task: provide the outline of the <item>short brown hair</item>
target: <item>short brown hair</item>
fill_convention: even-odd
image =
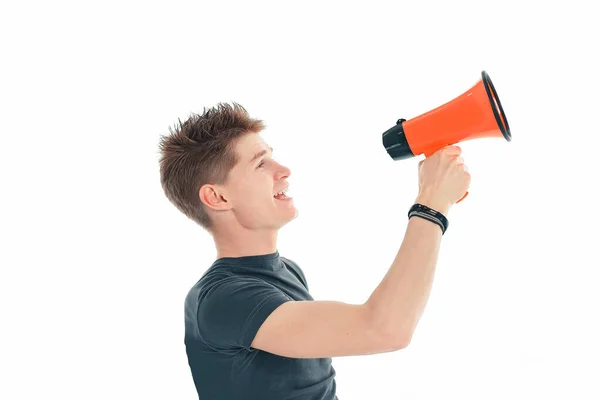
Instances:
[[[238,163],[238,155],[235,150],[236,139],[247,133],[258,133],[266,127],[262,120],[250,118],[246,109],[234,101],[232,104],[220,103],[207,110],[205,106],[202,115],[192,113],[184,123],[178,118],[179,125],[169,129],[170,135],[161,137],[159,145],[160,153],[160,181],[166,197],[185,215],[209,232],[212,232],[213,224],[199,196],[199,189],[205,184],[226,184],[230,170]]]

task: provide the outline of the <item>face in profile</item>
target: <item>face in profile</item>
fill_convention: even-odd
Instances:
[[[222,195],[228,201],[219,205],[219,209],[230,210],[234,221],[226,217],[227,223],[236,223],[247,229],[278,229],[297,217],[298,212],[294,205],[292,197],[285,196],[278,196],[277,193],[287,188],[289,184],[287,180],[291,173],[290,169],[276,161],[273,157],[272,149],[259,134],[249,133],[237,139],[236,150],[239,157],[239,162],[230,172],[229,179]]]

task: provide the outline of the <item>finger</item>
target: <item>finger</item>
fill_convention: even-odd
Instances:
[[[444,150],[446,153],[447,154],[452,156],[455,155],[459,155],[462,153],[462,149],[459,146],[455,145],[449,145],[445,147]]]

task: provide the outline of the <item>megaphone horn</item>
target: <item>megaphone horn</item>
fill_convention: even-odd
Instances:
[[[436,108],[411,119],[398,119],[395,126],[384,132],[382,136],[383,144],[392,160],[403,160],[422,154],[428,157],[443,147],[464,141],[478,138],[497,137],[503,138],[510,142],[512,138],[508,122],[493,83],[486,71],[482,71],[481,78],[473,87],[454,99]],[[467,196],[467,192],[458,202],[462,201]]]

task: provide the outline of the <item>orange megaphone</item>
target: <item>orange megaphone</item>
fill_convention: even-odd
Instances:
[[[390,156],[395,160],[400,160],[410,158],[422,154],[428,157],[443,147],[471,139],[491,137],[503,137],[510,142],[512,138],[508,122],[493,84],[488,74],[482,70],[480,81],[466,92],[452,100],[430,111],[409,120],[399,119],[395,126],[383,133],[383,144]],[[468,195],[467,191],[458,203]]]

